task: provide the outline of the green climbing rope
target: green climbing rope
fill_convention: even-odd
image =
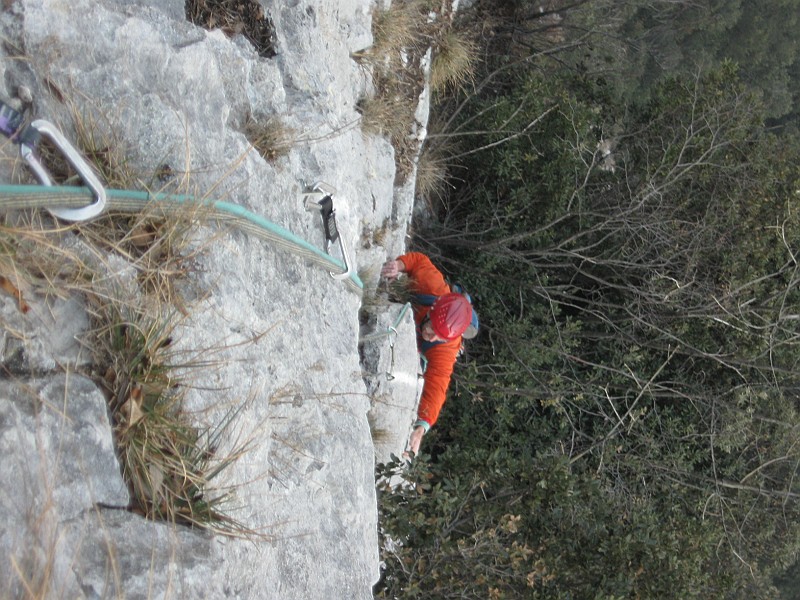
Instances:
[[[153,204],[168,212],[182,212],[192,205],[210,209],[212,220],[234,226],[238,229],[307,259],[324,268],[344,273],[345,264],[282,227],[238,205],[223,201],[208,199],[199,199],[195,196],[110,189],[106,189],[107,201],[106,210],[123,212],[139,212]],[[0,185],[0,209],[6,210],[40,208],[75,208],[84,206],[93,201],[92,192],[85,187],[28,185]],[[354,271],[345,281],[349,289],[360,295],[363,291],[363,283]]]

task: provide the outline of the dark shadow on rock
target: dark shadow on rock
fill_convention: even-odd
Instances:
[[[271,58],[276,55],[275,44],[275,31],[273,23],[256,0],[186,0],[185,5],[186,18],[195,25],[209,30],[221,29],[229,38],[241,33],[252,44],[260,56],[264,58]]]

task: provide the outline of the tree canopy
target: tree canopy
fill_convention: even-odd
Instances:
[[[505,6],[507,20],[486,59],[484,77],[469,94],[439,99],[450,120],[446,134],[431,136],[430,145],[452,143],[454,185],[417,243],[466,284],[481,315],[482,331],[457,368],[456,385],[437,425],[426,437],[425,454],[409,464],[381,465],[380,474],[403,473],[409,484],[381,489],[382,527],[394,543],[384,548],[385,571],[377,597],[494,598],[776,598],[796,584],[789,571],[800,550],[798,370],[800,305],[799,145],[793,137],[772,132],[766,123],[797,108],[791,91],[781,114],[773,98],[753,84],[796,67],[796,44],[779,31],[779,17],[740,1],[664,2],[616,2],[616,42],[662,47],[663,74],[622,82],[621,72],[636,73],[638,55],[601,74],[605,51],[580,37],[599,22],[603,2],[577,2],[562,11],[573,36],[554,54],[551,37],[522,36],[527,56],[512,45],[536,7],[532,2]],[[708,66],[689,70],[682,59],[667,61],[668,41],[688,53],[706,25]],[[797,13],[797,2],[775,1],[775,10]]]

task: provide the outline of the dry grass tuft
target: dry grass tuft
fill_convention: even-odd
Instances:
[[[425,16],[420,10],[419,2],[396,0],[386,9],[376,9],[372,16],[373,46],[362,56],[368,60],[376,64],[386,63],[387,68],[391,68],[395,63],[403,61],[403,55],[418,44],[422,38],[422,30],[425,20]]]
[[[0,278],[9,282],[6,292],[16,290],[21,309],[26,297],[81,295],[86,301],[93,325],[83,342],[92,351],[93,363],[90,373],[107,393],[117,448],[136,511],[149,518],[197,526],[233,536],[260,537],[228,516],[232,491],[215,487],[217,476],[250,447],[245,443],[219,455],[220,442],[240,409],[231,410],[215,426],[196,426],[196,419],[183,411],[183,399],[194,371],[211,367],[203,349],[188,357],[173,350],[173,335],[181,313],[189,313],[173,285],[187,276],[195,250],[189,239],[195,221],[203,217],[202,211],[187,207],[185,214],[162,214],[153,206],[140,214],[107,215],[93,223],[55,227],[38,213],[6,216],[0,226]],[[79,231],[80,238],[65,235]]]
[[[119,456],[132,498],[131,509],[147,518],[203,528],[225,535],[254,539],[265,537],[232,518],[235,490],[218,484],[219,475],[252,448],[254,440],[231,441],[233,426],[245,402],[233,406],[212,425],[200,424],[199,416],[184,412],[184,401],[195,375],[223,366],[223,361],[210,358],[221,348],[184,351],[176,350],[176,330],[184,316],[166,303],[164,294],[150,297],[121,288],[112,280],[107,286],[94,285],[85,291],[93,327],[86,337],[86,345],[92,349],[95,378],[106,392]]]
[[[140,213],[107,213],[89,223],[75,225],[81,236],[99,249],[124,258],[135,270],[138,289],[144,296],[152,299],[156,305],[172,306],[184,314],[189,314],[180,288],[190,284],[192,274],[196,272],[199,257],[205,248],[194,243],[193,232],[208,219],[208,208],[198,204],[188,205],[179,213],[165,211],[156,204],[146,206]]]
[[[420,149],[415,114],[424,85],[422,66],[423,56],[430,45],[433,50],[433,58],[430,68],[430,86],[432,91],[439,94],[464,89],[473,81],[478,55],[478,46],[468,38],[468,33],[456,30],[446,4],[432,0],[395,0],[388,9],[374,11],[372,26],[374,43],[372,47],[356,56],[371,67],[375,94],[359,103],[363,129],[366,133],[387,136],[394,147],[397,170],[397,183],[402,183],[412,171]],[[433,181],[438,176],[432,172]]]
[[[403,181],[413,168],[413,157],[418,149],[418,143],[414,136],[415,121],[414,117],[418,101],[423,85],[419,63],[425,47],[424,41],[429,35],[428,0],[396,0],[386,9],[374,10],[372,25],[374,43],[372,47],[355,57],[370,66],[375,90],[374,96],[363,100],[359,104],[363,129],[367,134],[387,136],[394,147],[399,180]]]
[[[445,198],[449,187],[449,167],[447,147],[441,143],[426,143],[417,161],[416,184],[415,197],[423,201],[431,208]]]
[[[247,535],[248,530],[225,513],[232,500],[232,491],[214,487],[214,479],[248,449],[247,443],[222,456],[216,455],[222,439],[240,409],[231,409],[218,424],[212,427],[201,427],[194,424],[194,419],[183,411],[183,401],[187,388],[181,376],[209,366],[206,360],[184,356],[173,350],[174,327],[178,324],[174,314],[152,316],[135,306],[104,302],[96,303],[93,311],[96,323],[93,346],[99,367],[106,365],[101,381],[108,392],[119,454],[133,500],[132,509],[148,518],[201,527],[229,535]]]
[[[410,99],[400,95],[390,95],[386,94],[360,100],[357,107],[362,117],[362,128],[366,133],[386,136],[394,143],[401,143],[403,139],[410,135],[410,126],[414,119],[415,106]]]
[[[18,215],[16,221],[11,222],[8,215],[4,221],[0,221],[0,275],[8,279],[19,291],[20,296],[36,293],[46,297],[65,297],[70,294],[72,289],[85,286],[92,280],[92,268],[73,251],[65,248],[59,243],[60,231],[50,229],[42,222],[41,215],[37,212],[25,215]]]
[[[392,230],[390,224],[390,220],[387,216],[383,221],[381,225],[372,231],[372,244],[374,245],[385,246],[387,242],[387,238]]]
[[[448,29],[439,36],[436,41],[433,60],[431,65],[430,80],[431,89],[435,92],[441,92],[447,89],[461,89],[473,82],[478,53],[478,46],[463,33],[453,29]]]
[[[387,90],[374,97],[361,99],[357,107],[362,117],[362,129],[366,134],[379,135],[387,137],[395,150],[395,159],[398,183],[404,181],[413,169],[413,162],[419,146],[419,141],[414,134],[416,102],[418,96],[392,92]]]
[[[72,105],[72,119],[76,136],[75,145],[82,153],[88,162],[93,165],[107,188],[128,189],[137,189],[141,184],[139,176],[127,157],[126,148],[103,111],[90,111],[86,109],[79,109]]]
[[[413,293],[411,286],[411,279],[404,274],[387,284],[387,295],[390,302],[404,304],[411,301]]]
[[[272,117],[261,123],[250,118],[245,125],[243,132],[252,145],[266,161],[271,162],[287,154],[291,150],[297,133],[278,119]]]

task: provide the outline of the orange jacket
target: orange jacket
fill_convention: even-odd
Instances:
[[[456,360],[462,343],[460,336],[455,339],[434,345],[423,353],[428,363],[424,376],[424,384],[418,410],[418,421],[423,421],[429,427],[434,425],[444,403]],[[451,291],[442,274],[424,253],[411,252],[397,258],[403,263],[411,282],[411,293],[428,294],[440,296]],[[414,316],[418,334],[419,343],[419,326],[430,311],[430,306],[413,305]]]

